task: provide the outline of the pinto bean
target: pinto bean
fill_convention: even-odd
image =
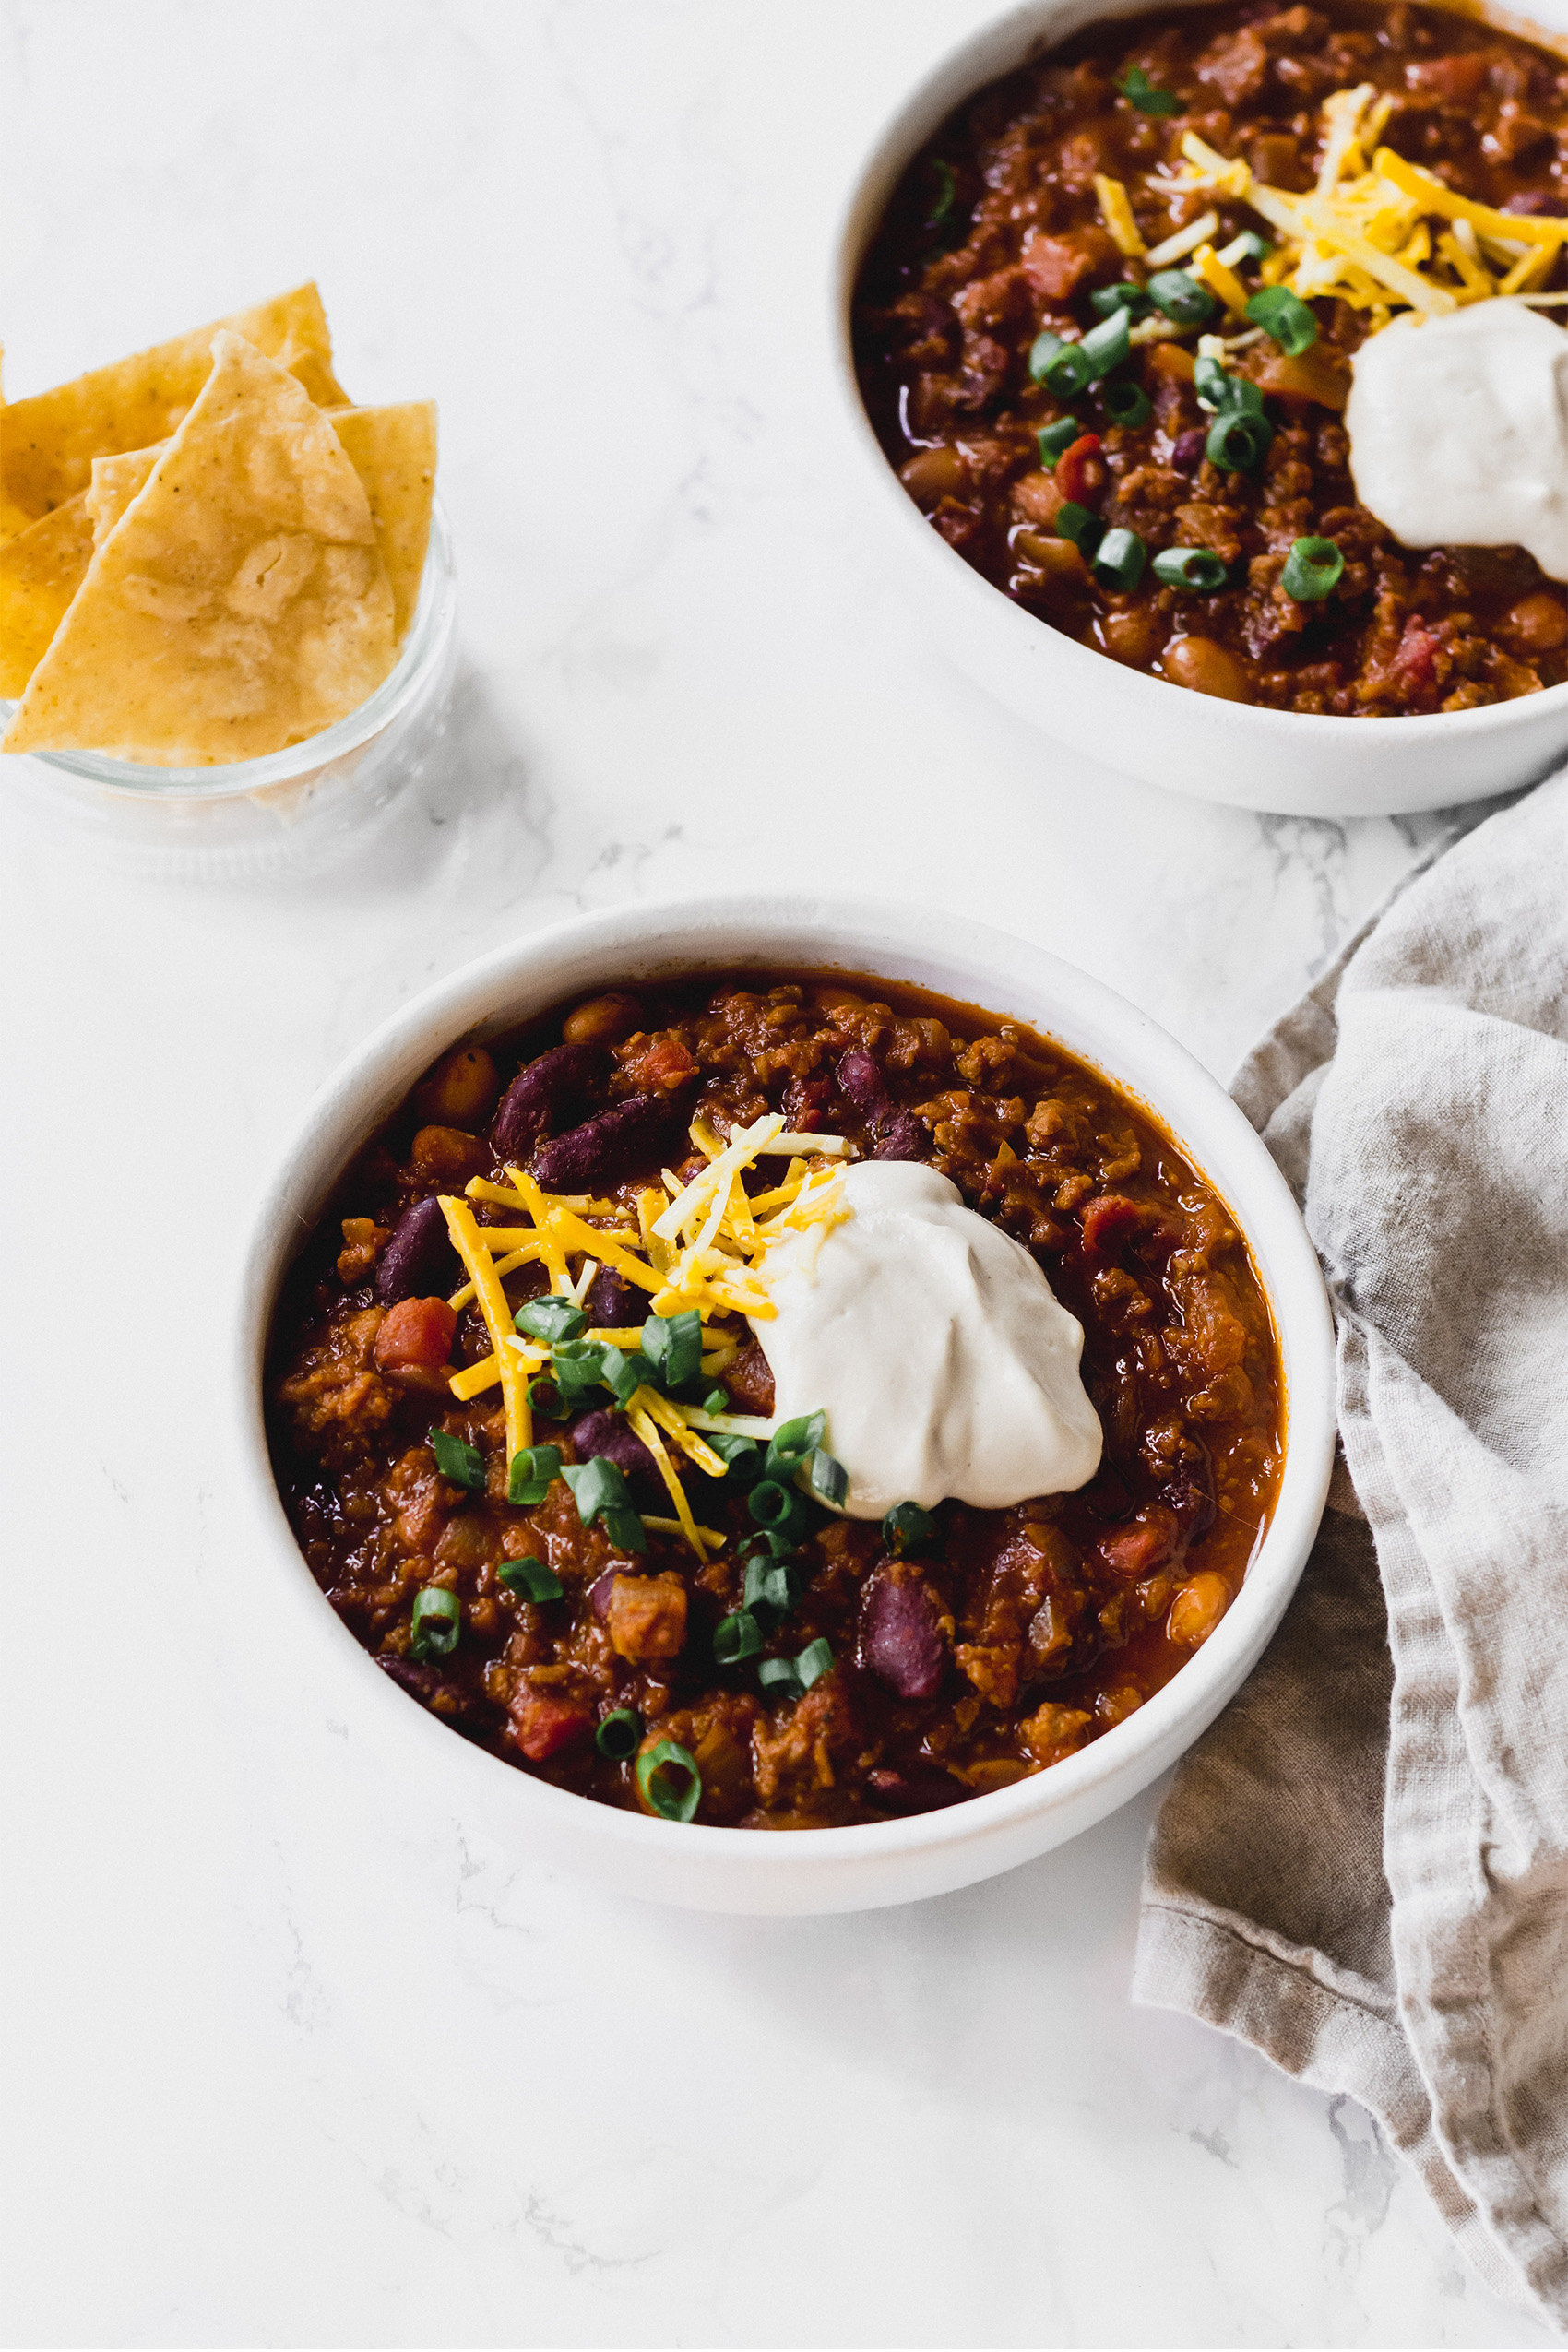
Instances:
[[[587,1190],[611,1182],[638,1159],[652,1156],[676,1124],[669,1098],[636,1095],[613,1105],[544,1146],[535,1157],[534,1172],[541,1184],[551,1189],[571,1192]]]
[[[483,1126],[493,1110],[499,1091],[499,1076],[493,1056],[483,1047],[469,1046],[456,1049],[436,1064],[415,1094],[416,1110],[422,1121],[475,1133]]]
[[[1503,624],[1503,632],[1516,650],[1528,655],[1558,650],[1568,639],[1568,611],[1560,598],[1542,591],[1526,597],[1511,609]]]
[[[1210,638],[1194,636],[1176,638],[1168,646],[1162,660],[1166,677],[1181,686],[1218,698],[1243,701],[1247,699],[1247,678],[1244,665],[1238,656]]]
[[[628,1478],[642,1477],[657,1480],[659,1476],[653,1455],[623,1418],[605,1411],[591,1411],[582,1415],[571,1425],[570,1437],[579,1462],[598,1456],[608,1459]]]
[[[1171,1605],[1167,1630],[1171,1642],[1195,1648],[1210,1636],[1229,1606],[1230,1594],[1223,1578],[1213,1571],[1204,1571],[1191,1578],[1178,1589]]]
[[[506,1089],[494,1123],[492,1140],[497,1156],[514,1159],[530,1153],[556,1112],[566,1105],[579,1105],[607,1065],[603,1049],[591,1042],[570,1042],[546,1051],[526,1065]]]
[[[968,481],[968,465],[960,449],[945,445],[918,451],[900,468],[900,479],[914,502],[925,509],[936,505],[943,497],[961,497]]]
[[[411,1148],[411,1163],[420,1178],[447,1190],[462,1186],[471,1177],[483,1172],[491,1161],[488,1148],[475,1136],[457,1128],[428,1123],[415,1134]]]
[[[919,1577],[899,1577],[889,1568],[873,1578],[867,1591],[861,1627],[862,1656],[867,1669],[896,1696],[909,1700],[936,1696],[945,1677],[949,1655],[942,1629],[940,1606],[928,1586]]]
[[[455,1283],[459,1265],[438,1199],[429,1197],[415,1204],[400,1218],[380,1258],[376,1270],[375,1293],[380,1303],[390,1306],[410,1297],[427,1296]]]
[[[563,1036],[567,1044],[615,1044],[633,1033],[643,1017],[637,999],[628,994],[613,992],[596,998],[575,1009],[563,1023]]]
[[[912,1765],[902,1770],[881,1768],[867,1774],[866,1788],[874,1804],[881,1810],[900,1818],[944,1807],[961,1800],[970,1793],[965,1786],[940,1769]]]

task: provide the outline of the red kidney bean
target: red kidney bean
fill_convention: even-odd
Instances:
[[[619,1102],[543,1146],[535,1157],[533,1171],[540,1184],[556,1191],[579,1192],[610,1182],[634,1163],[653,1154],[679,1122],[668,1098],[637,1095]]]
[[[608,1616],[614,1587],[620,1572],[612,1570],[600,1575],[589,1589],[588,1598],[597,1618],[602,1622]]]
[[[390,1306],[408,1297],[434,1295],[455,1287],[459,1262],[451,1243],[445,1220],[438,1199],[431,1196],[413,1205],[399,1220],[377,1264],[374,1292],[380,1304]]]
[[[497,1709],[480,1693],[470,1690],[430,1665],[389,1654],[378,1654],[374,1661],[395,1683],[428,1708],[442,1700],[441,1719],[461,1730],[478,1732],[490,1729],[497,1719]]]
[[[870,1053],[856,1050],[846,1053],[838,1063],[837,1075],[839,1087],[850,1103],[869,1120],[873,1120],[887,1105],[886,1088],[881,1070]]]
[[[867,1776],[867,1790],[878,1809],[897,1816],[908,1816],[949,1805],[968,1796],[971,1792],[951,1775],[937,1768],[911,1766],[901,1771],[885,1768],[872,1771]]]
[[[1206,1463],[1182,1467],[1160,1489],[1161,1501],[1174,1515],[1188,1540],[1194,1539],[1213,1523],[1216,1508]]]
[[[628,1478],[640,1477],[658,1481],[659,1474],[651,1453],[621,1416],[597,1409],[581,1415],[571,1426],[570,1436],[579,1461],[597,1456],[608,1459]]]
[[[552,1049],[527,1064],[511,1084],[503,1098],[491,1133],[494,1151],[502,1158],[517,1158],[531,1152],[555,1112],[565,1105],[578,1105],[608,1065],[604,1048],[592,1042],[573,1042]]]
[[[936,1696],[944,1679],[948,1658],[937,1603],[927,1586],[918,1579],[897,1580],[886,1571],[873,1579],[867,1594],[861,1629],[861,1654],[866,1668],[897,1696],[909,1700]]]
[[[910,1160],[925,1158],[928,1145],[925,1129],[915,1114],[891,1102],[881,1069],[870,1053],[855,1049],[842,1057],[836,1072],[840,1091],[861,1114],[874,1137],[872,1158],[881,1160]]]
[[[926,1130],[917,1116],[906,1109],[891,1107],[877,1129],[872,1158],[877,1160],[921,1160],[926,1158],[928,1141]]]
[[[1205,456],[1208,428],[1200,426],[1182,431],[1176,438],[1171,450],[1170,462],[1173,469],[1189,475],[1196,472]]]
[[[609,1267],[601,1266],[594,1278],[584,1303],[591,1326],[598,1328],[619,1328],[644,1322],[647,1312],[647,1294]]]

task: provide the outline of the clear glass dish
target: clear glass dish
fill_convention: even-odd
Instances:
[[[163,874],[229,876],[315,868],[340,855],[426,766],[445,732],[455,654],[456,580],[450,535],[439,502],[433,508],[430,541],[414,622],[395,669],[362,707],[306,742],[262,758],[216,766],[156,768],[83,751],[28,754],[0,759],[0,790],[50,834],[125,870]],[[16,705],[0,700],[6,719]]]

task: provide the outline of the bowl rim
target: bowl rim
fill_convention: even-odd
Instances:
[[[301,784],[392,726],[440,667],[455,624],[457,588],[452,536],[440,499],[432,502],[430,533],[415,614],[400,653],[391,671],[362,705],[315,735],[275,753],[243,761],[208,766],[165,767],[120,760],[93,751],[43,751],[9,754],[134,802],[212,802],[245,797],[281,785]],[[18,706],[0,698],[0,728]]]
[[[1148,13],[1153,0],[1010,0],[1010,4],[956,38],[901,89],[861,157],[838,208],[827,279],[829,370],[838,409],[864,478],[875,475],[885,514],[900,513],[899,527],[931,569],[1027,649],[1047,630],[1052,656],[1092,684],[1108,666],[1122,680],[1122,690],[1156,722],[1173,683],[1117,662],[1042,623],[1016,604],[929,527],[883,450],[860,392],[853,349],[852,303],[860,266],[897,180],[919,147],[963,99],[1090,24]],[[1568,681],[1532,695],[1462,711],[1415,714],[1383,722],[1360,715],[1299,712],[1206,697],[1208,723],[1326,746],[1366,746],[1369,731],[1383,723],[1397,726],[1399,743],[1452,742],[1539,725],[1544,716],[1568,708]],[[1568,55],[1568,37],[1484,0],[1427,0],[1448,13],[1480,20],[1561,55]],[[1207,0],[1170,0],[1174,6],[1204,6]],[[968,60],[988,59],[966,80]],[[1013,65],[996,61],[1016,49]]]
[[[330,1668],[337,1688],[390,1737],[440,1742],[424,1750],[438,1785],[472,1787],[476,1805],[508,1801],[525,1835],[529,1813],[558,1841],[639,1847],[644,1859],[766,1872],[774,1883],[976,1845],[1089,1800],[1105,1783],[1129,1778],[1128,1796],[1197,1736],[1262,1653],[1303,1568],[1326,1498],[1336,1440],[1334,1330],[1317,1258],[1291,1192],[1261,1139],[1218,1082],[1162,1028],[1105,984],[1028,941],[938,910],[869,897],[698,893],[573,917],[499,946],[427,988],[384,1020],[332,1073],[306,1107],[263,1184],[249,1220],[231,1318],[230,1395],[235,1468],[254,1519],[266,1529],[301,1636]],[[394,1684],[337,1617],[306,1564],[284,1514],[267,1447],[261,1377],[278,1287],[332,1182],[361,1142],[440,1051],[596,983],[562,974],[564,960],[588,961],[604,986],[619,976],[778,965],[767,951],[807,934],[819,943],[814,966],[897,977],[898,962],[973,967],[998,997],[1037,997],[1033,1023],[1083,1060],[1091,1058],[1061,1028],[1102,1029],[1125,1041],[1129,1062],[1154,1061],[1167,1102],[1109,1066],[1103,1075],[1149,1106],[1185,1151],[1184,1125],[1196,1118],[1221,1138],[1228,1180],[1208,1174],[1214,1144],[1195,1162],[1230,1206],[1239,1169],[1248,1207],[1236,1214],[1268,1301],[1287,1378],[1287,1443],[1277,1507],[1236,1600],[1214,1633],[1160,1692],[1080,1752],[1009,1788],[910,1818],[771,1837],[738,1828],[671,1823],[560,1790],[457,1735]],[[748,955],[728,944],[739,934],[755,943]],[[797,949],[784,960],[811,968]]]

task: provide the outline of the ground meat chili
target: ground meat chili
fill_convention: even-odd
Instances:
[[[1537,691],[1568,677],[1565,592],[1519,547],[1404,550],[1356,499],[1341,412],[1366,317],[1340,298],[1316,300],[1317,343],[1298,359],[1266,338],[1234,354],[1230,373],[1255,385],[1273,435],[1262,462],[1226,472],[1205,454],[1213,415],[1198,403],[1193,350],[1175,339],[1146,342],[1092,389],[1062,400],[1030,379],[1029,354],[1042,328],[1074,340],[1102,324],[1091,297],[1134,275],[1101,219],[1095,175],[1123,181],[1149,247],[1214,207],[1214,244],[1266,227],[1243,200],[1193,190],[1166,199],[1145,184],[1150,172],[1176,164],[1188,132],[1287,192],[1312,187],[1323,143],[1324,95],[1363,82],[1394,95],[1380,142],[1468,197],[1516,213],[1568,214],[1563,61],[1484,24],[1429,8],[1347,3],[1330,7],[1198,7],[1102,24],[975,95],[951,115],[903,176],[866,256],[854,303],[854,336],[863,398],[886,454],[936,531],[998,588],[1046,624],[1114,659],[1192,689],[1299,712],[1389,716],[1470,707]],[[1213,594],[1161,583],[1152,562],[1131,588],[1091,574],[1061,511],[1066,502],[1142,539],[1147,552],[1202,547],[1226,567]],[[1281,579],[1299,540],[1332,541],[1345,563],[1336,588],[1298,601]],[[1038,434],[1071,414],[1080,428],[1056,445]],[[1174,111],[1146,111],[1150,91],[1167,94]],[[1561,255],[1541,285],[1564,283]]]
[[[661,1741],[695,1759],[703,1823],[799,1829],[915,1813],[1005,1786],[1072,1752],[1129,1715],[1189,1659],[1235,1596],[1275,1500],[1280,1458],[1283,1386],[1269,1314],[1246,1251],[1223,1205],[1140,1106],[1027,1028],[875,979],[746,974],[681,980],[565,1008],[505,1039],[448,1054],[355,1158],[288,1278],[274,1321],[267,1386],[275,1471],[304,1558],[342,1621],[394,1681],[457,1731],[520,1768],[604,1803],[687,1815],[692,1785],[649,1772]],[[624,1225],[667,1165],[683,1182],[707,1164],[687,1138],[696,1113],[719,1137],[773,1110],[798,1134],[840,1134],[861,1156],[926,1159],[1028,1249],[1086,1333],[1084,1379],[1105,1431],[1103,1466],[1082,1491],[988,1511],[949,1502],[887,1525],[847,1519],[800,1495],[801,1531],[778,1552],[790,1575],[754,1604],[762,1649],[719,1664],[715,1633],[747,1599],[743,1541],[762,1541],[741,1476],[684,1478],[696,1520],[726,1539],[705,1565],[674,1536],[647,1531],[646,1550],[617,1548],[603,1515],[586,1527],[563,1475],[515,1505],[496,1390],[457,1403],[448,1379],[491,1348],[479,1315],[449,1305],[462,1277],[436,1198],[529,1159],[541,1182],[591,1183]],[[648,1517],[662,1506],[646,1455],[606,1390],[576,1408],[546,1386],[534,1432],[569,1466],[609,1457]],[[732,1413],[770,1414],[773,1381],[762,1351],[737,1319],[739,1348],[719,1380]],[[590,1324],[617,1329],[646,1313],[647,1295],[601,1269],[585,1302]],[[505,1278],[508,1314],[539,1299],[547,1278],[536,1264]],[[766,1683],[769,1660],[811,1659],[807,1682]],[[473,1194],[481,1225],[508,1217]],[[778,1563],[763,1542],[752,1585]]]

